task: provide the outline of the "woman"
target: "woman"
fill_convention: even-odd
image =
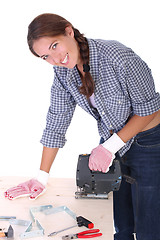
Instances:
[[[154,83],[151,72],[146,63],[129,48],[116,41],[109,41],[89,39],[85,38],[70,22],[60,16],[53,14],[42,14],[34,19],[29,26],[28,33],[28,42],[31,52],[36,56],[41,58],[54,66],[54,80],[51,92],[51,104],[47,116],[47,123],[41,141],[43,145],[43,151],[40,169],[37,178],[30,180],[6,191],[5,196],[10,199],[14,199],[21,196],[29,195],[31,199],[35,199],[44,192],[51,166],[55,158],[59,148],[63,147],[65,143],[65,134],[71,121],[76,105],[79,105],[96,119],[101,140],[100,145],[92,150],[89,161],[89,166],[91,170],[95,170],[107,172],[115,156],[120,160],[123,175],[129,176],[134,180],[134,184],[130,184],[123,178],[119,192],[114,192],[114,219],[116,232],[114,236],[116,240],[134,240],[133,233],[136,232],[137,240],[159,240],[160,232],[158,225],[160,217],[160,212],[159,208],[160,200],[160,190],[159,186],[160,178],[160,113],[159,109],[160,103],[160,94],[156,93]]]

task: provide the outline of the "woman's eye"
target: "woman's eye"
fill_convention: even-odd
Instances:
[[[48,55],[46,55],[41,58],[44,60],[46,60],[48,57]]]
[[[52,45],[52,49],[55,49],[58,43],[56,43]]]

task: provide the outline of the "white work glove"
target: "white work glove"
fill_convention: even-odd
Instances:
[[[121,139],[115,132],[109,139],[102,144],[101,144],[97,147],[93,149],[89,158],[89,168],[92,170],[97,171],[101,171],[105,173],[109,171],[109,167],[111,166],[113,161],[115,158],[115,153],[121,149],[125,144]]]
[[[37,177],[29,180],[30,181],[27,181],[9,189],[4,193],[5,197],[9,199],[9,200],[13,200],[17,198],[22,197],[29,196],[30,201],[31,200],[34,200],[41,195],[46,191],[46,189],[45,187],[48,181],[49,174],[48,173],[41,170],[39,170]]]

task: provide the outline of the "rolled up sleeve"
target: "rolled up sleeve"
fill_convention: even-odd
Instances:
[[[149,115],[159,110],[160,106],[160,94],[156,92],[154,82],[151,71],[145,62],[138,57],[136,57],[126,62],[128,63],[125,64],[126,79],[129,96],[131,100],[132,109],[133,113],[140,116],[144,116]]]
[[[73,98],[69,92],[65,89],[57,78],[56,73],[55,75],[54,82],[51,89],[51,103],[47,114],[46,123],[46,128],[44,129],[42,137],[40,142],[45,146],[51,148],[62,148],[65,144],[66,140],[65,135],[68,128],[70,124],[76,105],[76,104]]]

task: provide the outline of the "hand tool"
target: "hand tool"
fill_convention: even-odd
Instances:
[[[77,225],[74,225],[67,228],[63,229],[61,229],[61,230],[50,233],[48,236],[49,237],[53,236],[63,231],[65,231],[72,228],[77,227]]]
[[[94,224],[85,218],[81,216],[79,216],[76,218],[77,222],[77,223],[79,227],[84,226],[90,229],[94,227]]]
[[[100,230],[98,229],[91,229],[93,230],[89,230],[74,234],[66,235],[62,237],[62,240],[69,240],[79,238],[92,238],[100,236],[102,236],[102,233],[99,233]]]
[[[48,235],[48,237],[53,236],[63,231],[65,231],[71,228],[79,226],[78,227],[84,226],[90,229],[94,227],[94,224],[85,218],[81,216],[78,217],[76,217],[77,223],[77,224],[64,229],[62,229],[58,231],[53,232]]]
[[[11,225],[10,225],[8,229],[8,232],[0,232],[0,237],[3,237],[12,238],[14,234],[14,231]]]

